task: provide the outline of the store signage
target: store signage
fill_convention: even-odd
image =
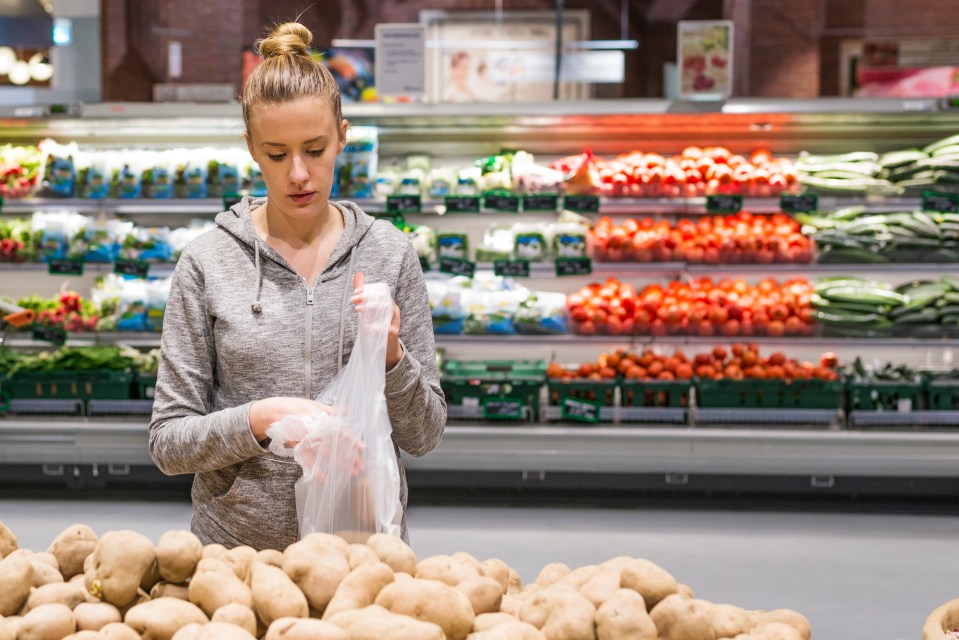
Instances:
[[[562,399],[562,406],[561,415],[564,420],[589,423],[596,423],[600,421],[601,407],[602,406],[599,402],[567,397]]]
[[[564,209],[581,213],[598,213],[600,209],[600,197],[593,195],[568,195],[564,197]]]
[[[587,257],[585,258],[557,258],[555,261],[555,271],[557,276],[571,276],[590,275],[592,272],[592,259]]]
[[[818,206],[819,196],[816,194],[789,194],[783,193],[780,197],[780,208],[782,212],[789,213],[808,213],[818,211]]]
[[[678,96],[683,99],[694,100],[722,100],[732,95],[733,63],[733,21],[719,21],[682,21],[678,22],[677,54],[679,77]]]
[[[375,76],[377,93],[382,96],[406,96],[415,97],[422,96],[425,92],[425,24],[407,23],[387,24],[375,25]]]
[[[512,419],[517,420],[522,418],[522,411],[524,404],[520,398],[506,397],[502,398],[484,398],[483,403],[483,417],[486,419]]]
[[[429,260],[425,257],[420,256],[419,260],[421,268],[424,273],[431,270],[431,266]]]
[[[64,328],[38,324],[32,325],[32,339],[35,341],[42,341],[49,342],[58,347],[65,344],[67,337],[67,333]]]
[[[398,195],[387,196],[387,213],[420,213],[422,209],[421,195],[404,194]]]
[[[706,211],[709,213],[727,213],[725,214],[737,213],[742,209],[743,203],[743,197],[739,195],[708,195],[706,198]]]
[[[441,257],[439,260],[439,264],[438,268],[441,273],[445,273],[453,275],[464,276],[471,278],[475,275],[476,263],[466,260],[457,258]]]
[[[579,51],[565,53],[562,58],[560,70],[560,80],[564,82],[603,83],[621,84],[625,78],[625,52],[616,50],[604,51]],[[556,65],[556,56],[551,53],[511,51],[506,54],[498,54],[493,60],[507,60],[510,64],[494,64],[489,72],[489,80],[493,83],[501,85],[516,84],[545,83],[554,81]]]
[[[926,190],[922,192],[922,210],[927,211],[949,213],[959,213],[959,194],[948,194],[935,192],[935,191]]]
[[[59,275],[82,276],[84,271],[84,263],[82,259],[68,258],[52,258],[48,260],[48,274],[53,275]]]
[[[127,260],[119,259],[114,264],[114,274],[129,276],[136,278],[146,279],[149,274],[149,264],[145,262],[136,260]]]
[[[446,196],[445,201],[446,211],[449,213],[479,213],[481,208],[481,200],[479,196]]]
[[[530,260],[495,260],[493,264],[494,268],[494,273],[496,276],[517,277],[530,277]]]
[[[228,194],[223,196],[223,201],[224,211],[228,211],[235,205],[242,201],[242,196],[238,194]]]
[[[483,196],[484,208],[492,210],[516,213],[520,211],[520,197],[515,195],[493,194],[488,194]]]
[[[524,211],[557,211],[559,198],[557,194],[542,193],[544,194],[532,194],[524,195],[522,201],[522,206]]]

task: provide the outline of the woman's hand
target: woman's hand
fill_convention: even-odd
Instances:
[[[403,349],[399,341],[400,317],[400,310],[397,304],[393,300],[393,313],[389,330],[387,342],[386,359],[386,370],[388,371],[395,367],[403,355]],[[354,274],[354,294],[352,301],[356,307],[358,313],[362,313],[362,298],[364,282],[364,277],[361,271]]]
[[[288,415],[307,415],[319,413],[330,414],[330,407],[312,400],[296,397],[271,397],[255,401],[250,408],[249,419],[252,433],[257,441],[261,441],[267,438],[266,432],[272,424],[278,422]]]

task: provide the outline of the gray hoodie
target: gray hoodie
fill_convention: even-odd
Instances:
[[[257,400],[281,395],[314,399],[348,360],[358,327],[356,310],[351,302],[354,272],[362,271],[367,282],[387,282],[401,313],[400,339],[405,355],[386,375],[385,393],[401,477],[401,503],[406,507],[407,487],[400,449],[421,457],[437,446],[448,415],[435,364],[435,345],[425,280],[414,248],[403,233],[387,222],[376,222],[351,202],[335,203],[344,215],[345,229],[323,273],[310,287],[279,254],[257,237],[249,212],[265,201],[247,198],[216,217],[217,227],[188,244],[177,263],[164,318],[159,371],[149,436],[150,456],[165,474],[194,473],[192,530],[206,544],[282,549],[299,539],[293,483],[302,475],[298,463],[271,454],[253,437],[249,421],[250,405]],[[409,539],[404,514],[403,537]]]

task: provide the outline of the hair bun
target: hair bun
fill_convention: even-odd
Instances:
[[[312,41],[312,34],[309,29],[297,22],[289,22],[277,26],[268,37],[258,42],[258,50],[264,57],[309,55],[309,46]]]

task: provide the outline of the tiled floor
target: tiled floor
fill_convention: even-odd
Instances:
[[[650,558],[693,587],[697,597],[752,608],[796,608],[811,620],[814,637],[821,640],[913,640],[920,637],[922,622],[934,607],[959,595],[959,518],[951,516],[732,512],[623,509],[441,507],[413,507],[409,515],[413,544],[419,556],[465,550],[480,558],[497,556],[518,570],[526,581],[533,580],[543,564],[558,560],[577,567],[621,554]],[[78,521],[91,525],[97,532],[132,527],[156,540],[164,530],[189,527],[191,507],[181,502],[16,501],[0,500],[0,519],[15,531],[22,546],[41,550],[65,527]]]

